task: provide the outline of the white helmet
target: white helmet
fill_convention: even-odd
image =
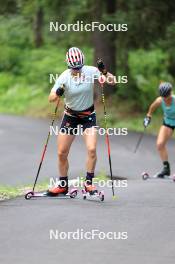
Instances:
[[[66,61],[69,68],[81,68],[84,64],[84,55],[82,51],[78,48],[77,47],[73,47],[71,48],[70,48],[66,54]]]
[[[170,95],[172,90],[172,84],[168,82],[162,82],[159,86],[159,93],[161,97],[166,97]]]

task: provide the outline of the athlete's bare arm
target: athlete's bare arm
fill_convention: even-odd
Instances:
[[[48,99],[50,103],[55,102],[61,99],[60,98],[56,93],[57,92],[51,91],[49,95]]]
[[[147,116],[152,117],[152,115],[156,109],[160,106],[162,102],[162,98],[160,97],[156,98],[156,99],[150,106],[148,111]]]

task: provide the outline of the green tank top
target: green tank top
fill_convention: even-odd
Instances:
[[[172,101],[170,106],[167,106],[163,98],[162,99],[162,107],[164,115],[164,120],[166,124],[171,126],[175,126],[175,97],[173,94],[172,99]]]

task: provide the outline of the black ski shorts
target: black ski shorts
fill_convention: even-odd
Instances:
[[[93,113],[87,116],[83,117],[76,117],[68,115],[65,113],[62,120],[60,128],[60,132],[63,134],[77,135],[78,127],[78,125],[80,129],[80,126],[83,132],[86,128],[90,128],[96,126],[96,113]]]
[[[165,126],[172,129],[173,131],[175,128],[175,126],[172,126],[168,124],[163,120],[163,126]]]

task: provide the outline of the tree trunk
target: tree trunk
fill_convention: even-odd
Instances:
[[[93,32],[92,37],[92,42],[93,40],[95,54],[94,55],[94,64],[95,66],[98,58],[102,58],[106,67],[108,71],[116,75],[116,48],[115,43],[116,33],[115,31],[109,32],[100,31],[97,29]],[[98,22],[103,23],[102,18],[102,14],[105,13],[106,15],[110,15],[114,13],[116,8],[115,4],[115,0],[108,1],[104,1],[96,0],[94,4],[93,16]],[[110,95],[114,93],[116,91],[116,87],[107,85],[105,85],[105,93],[106,95]],[[98,102],[99,98],[100,94],[101,95],[100,91],[96,86],[95,92],[95,96]]]
[[[42,32],[43,24],[43,19],[44,15],[43,12],[43,8],[40,6],[39,6],[36,12],[36,14],[34,22],[34,43],[36,48],[38,48],[42,46],[43,42],[43,36]]]

